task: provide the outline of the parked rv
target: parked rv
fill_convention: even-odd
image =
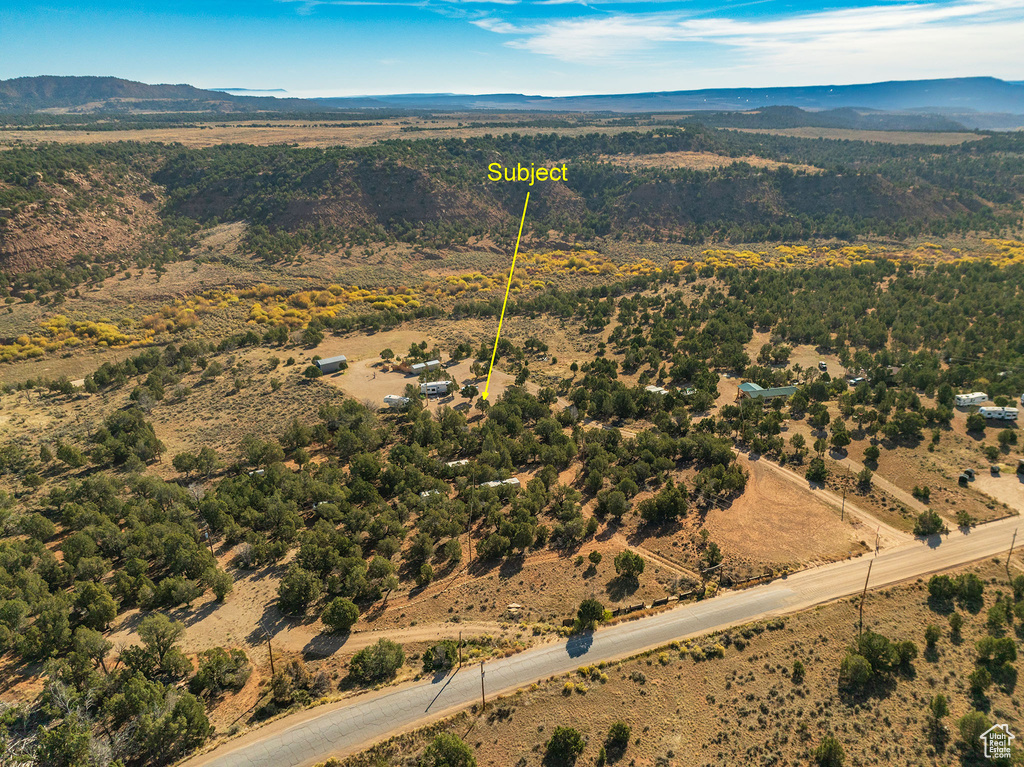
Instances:
[[[997,420],[1016,421],[1018,417],[1018,409],[1009,407],[981,407],[978,412],[983,417],[987,419]]]
[[[955,396],[955,403],[957,407],[963,407],[975,405],[978,405],[987,400],[988,398],[987,394],[983,392],[973,392],[971,393],[959,394]]]

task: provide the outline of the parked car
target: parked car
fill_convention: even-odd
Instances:
[[[819,361],[818,365],[818,369],[822,371],[827,371],[827,363],[824,361]]]

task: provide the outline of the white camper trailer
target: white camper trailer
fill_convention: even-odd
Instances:
[[[443,395],[448,393],[451,382],[449,381],[433,381],[422,383],[420,387],[420,393],[428,396]]]
[[[398,395],[390,394],[384,396],[383,400],[386,406],[391,409],[405,409],[409,404],[409,398]]]
[[[1018,409],[1009,407],[983,407],[979,409],[979,414],[986,419],[1012,421],[1016,421],[1018,417]]]
[[[959,394],[955,396],[955,403],[957,407],[963,407],[967,406],[978,405],[987,400],[988,398],[987,394],[983,392],[972,392],[974,393]]]

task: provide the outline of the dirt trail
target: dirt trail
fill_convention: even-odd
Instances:
[[[875,486],[918,513],[926,511],[930,508],[909,493],[899,487],[892,482],[874,472],[872,482]],[[855,474],[861,472],[865,468],[863,464],[849,457],[835,462],[850,468]]]
[[[611,539],[611,541],[651,561],[664,567],[679,576],[687,577],[697,582],[701,581],[699,574],[682,566],[670,559],[641,546],[634,545],[629,543],[625,536],[620,533],[616,533]]]

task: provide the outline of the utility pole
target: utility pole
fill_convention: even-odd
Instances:
[[[863,612],[867,589],[871,571],[873,564],[873,560],[869,561],[869,566],[865,583],[864,589],[862,593],[862,600],[860,606],[860,619],[859,636],[863,631]]]
[[[877,555],[879,548],[880,528],[880,524],[876,529],[875,555]]]
[[[268,645],[269,659],[272,677],[275,674],[274,665],[273,653],[270,633],[266,629],[261,619],[260,623],[260,627],[266,638]]]
[[[1009,568],[1010,558],[1012,554],[1014,546],[1017,533],[1017,528],[1015,528],[1009,552],[1008,553],[1006,564],[1007,573],[1009,573]]]
[[[841,521],[843,521],[845,516],[845,508],[846,488],[843,489],[843,494],[841,512]]]
[[[459,652],[459,668],[460,670],[463,663],[462,648],[462,631],[460,631],[459,636],[458,650]]]
[[[481,660],[480,665],[481,680],[482,712],[486,708],[486,704],[484,682],[485,673],[484,668],[484,661]]]

